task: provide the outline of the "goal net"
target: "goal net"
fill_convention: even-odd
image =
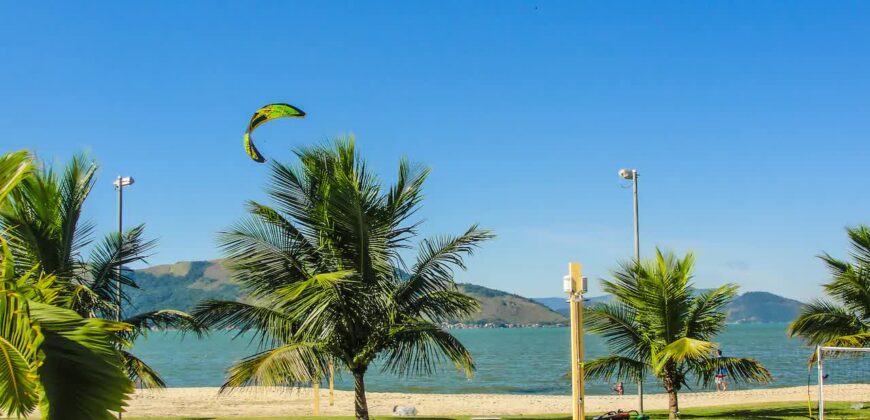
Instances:
[[[870,418],[870,348],[830,347],[817,347],[816,354],[818,397],[818,416],[819,420]]]

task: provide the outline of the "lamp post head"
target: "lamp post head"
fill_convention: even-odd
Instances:
[[[637,171],[634,169],[630,169],[624,168],[619,170],[618,175],[622,178],[628,180],[632,180],[636,177]]]
[[[119,176],[113,183],[116,189],[121,189],[119,188],[127,187],[131,185],[135,182],[133,178],[128,176],[127,177],[123,177]]]

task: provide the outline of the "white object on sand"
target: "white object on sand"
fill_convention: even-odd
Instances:
[[[417,416],[417,411],[415,407],[401,406],[393,406],[393,415],[398,416]]]

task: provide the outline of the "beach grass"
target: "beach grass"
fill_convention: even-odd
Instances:
[[[809,413],[806,404],[784,403],[767,403],[769,404],[738,405],[701,408],[692,408],[681,411],[681,419],[727,420],[742,419],[761,419],[778,420],[807,419]],[[213,417],[129,418],[127,420],[354,420],[353,416],[292,416],[288,417]],[[828,403],[826,411],[826,419],[870,419],[870,402],[864,404],[864,409],[851,409],[852,403],[840,403]],[[434,416],[406,417],[372,416],[372,419],[459,420],[469,420],[475,416]],[[552,414],[548,415],[502,416],[503,419],[550,420],[571,420],[570,414]],[[648,413],[652,419],[667,419],[667,413],[663,411],[653,411]],[[587,419],[592,419],[593,415],[588,415]],[[484,416],[490,418],[499,416]]]

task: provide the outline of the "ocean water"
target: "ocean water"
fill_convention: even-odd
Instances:
[[[477,368],[474,378],[469,379],[449,365],[432,377],[400,377],[379,372],[375,366],[367,375],[367,389],[371,391],[438,393],[570,394],[570,382],[564,377],[570,368],[569,328],[518,328],[513,329],[474,329],[453,331],[473,354]],[[235,338],[233,332],[217,332],[203,339],[167,332],[151,334],[135,343],[134,352],[162,374],[170,387],[218,386],[222,384],[226,369],[235,361],[252,354],[257,350],[247,337]],[[756,358],[770,370],[776,380],[770,386],[793,386],[806,385],[808,380],[807,361],[813,351],[798,340],[787,338],[784,324],[743,324],[728,326],[718,340],[725,355]],[[870,383],[870,356],[861,360],[845,360],[828,363],[829,381],[833,383],[857,382]],[[585,341],[587,360],[607,354],[603,341],[595,336],[587,336]],[[609,394],[612,384],[595,382],[587,384],[587,394]],[[348,374],[336,379],[337,389],[352,389],[352,381]],[[660,393],[658,385],[651,380],[646,388]],[[632,384],[626,384],[626,393],[636,393],[636,387]],[[748,387],[731,384],[730,389],[739,389]],[[815,372],[809,380],[815,383]],[[694,386],[693,390],[703,390]]]

